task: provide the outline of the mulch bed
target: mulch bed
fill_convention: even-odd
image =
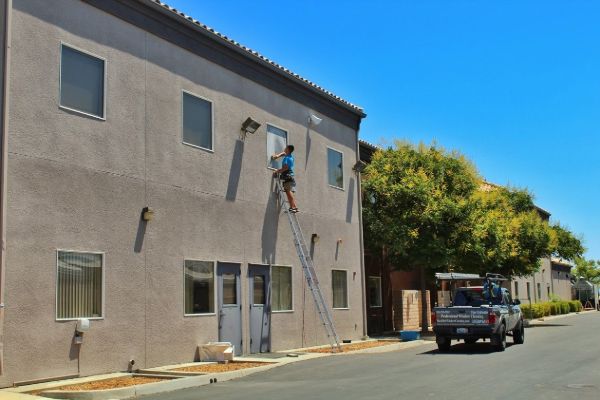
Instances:
[[[249,368],[258,367],[268,365],[274,363],[262,362],[240,361],[231,361],[227,363],[222,363],[206,364],[190,366],[186,367],[182,367],[170,370],[171,371],[194,372],[213,373],[226,372]]]
[[[124,376],[126,377],[121,377],[89,382],[62,386],[54,388],[46,389],[39,391],[31,392],[28,394],[36,395],[42,392],[52,390],[77,391],[100,390],[113,389],[127,387],[137,385],[157,382],[166,380],[163,378],[136,376]]]
[[[347,352],[365,349],[370,348],[379,347],[399,343],[399,340],[383,340],[381,341],[372,341],[362,342],[347,344],[342,344],[341,347],[342,352]],[[322,348],[308,349],[304,351],[314,353],[332,353],[331,347],[323,347]]]

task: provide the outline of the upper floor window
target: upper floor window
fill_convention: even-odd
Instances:
[[[343,189],[343,154],[340,152],[330,148],[327,149],[328,169],[328,185],[338,188]]]
[[[56,315],[56,319],[100,318],[103,316],[103,254],[97,253],[58,251],[57,258]]]
[[[213,150],[213,129],[212,106],[212,102],[202,98],[198,97],[183,91],[182,103],[183,121],[183,143],[208,150]]]
[[[283,159],[281,158],[274,160],[271,159],[271,155],[280,153],[284,151],[287,145],[287,133],[285,130],[275,127],[271,125],[267,125],[267,162],[268,167],[275,169],[281,168]]]
[[[100,118],[105,118],[105,61],[102,59],[69,47],[63,44],[61,48],[60,83],[60,106],[72,110]]]

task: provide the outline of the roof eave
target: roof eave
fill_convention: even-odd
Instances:
[[[363,109],[357,106],[353,106],[347,102],[343,101],[312,85],[292,72],[287,72],[280,67],[256,54],[241,47],[243,45],[237,44],[237,45],[207,29],[182,14],[178,14],[170,9],[167,9],[167,4],[154,0],[137,0],[159,12],[166,17],[185,25],[193,29],[207,38],[227,47],[240,55],[269,69],[273,72],[282,77],[301,85],[305,88],[323,98],[353,113],[362,119],[367,116]]]

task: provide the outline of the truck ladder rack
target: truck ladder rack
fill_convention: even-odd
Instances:
[[[333,352],[341,352],[340,341],[333,322],[333,318],[321,291],[313,261],[305,241],[299,222],[295,213],[288,211],[289,204],[280,179],[278,175],[275,178],[277,192],[279,203],[285,214],[287,214],[293,236],[294,243],[296,248],[309,289],[312,295],[322,324],[325,329],[328,340]]]

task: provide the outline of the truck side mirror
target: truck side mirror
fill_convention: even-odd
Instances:
[[[521,303],[519,299],[514,299],[513,302],[514,305],[520,305]]]

